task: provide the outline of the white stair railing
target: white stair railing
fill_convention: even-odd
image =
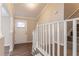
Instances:
[[[76,56],[77,56],[77,20],[79,20],[79,18],[75,19],[71,20],[72,19],[69,20],[55,21],[51,23],[45,24],[38,24],[36,28],[33,32],[33,48],[37,48],[43,55],[48,56],[57,56],[55,55],[60,56],[61,54],[61,52],[62,52],[64,56],[67,56],[67,51],[68,49],[67,44],[68,46],[67,41],[68,43],[67,38],[67,22],[72,21],[73,25],[72,23],[73,27],[73,43],[72,47],[73,47],[72,53],[74,53],[71,55]],[[63,49],[62,51],[60,51],[62,45]]]

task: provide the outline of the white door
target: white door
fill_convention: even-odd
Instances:
[[[26,36],[27,28],[27,21],[25,20],[15,20],[15,44],[26,43],[27,41],[27,34]]]

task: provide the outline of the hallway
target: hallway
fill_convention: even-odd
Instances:
[[[2,12],[1,18],[2,16],[1,23],[1,37],[2,35],[4,36],[0,38],[2,39],[1,42],[0,46],[1,45],[3,45],[1,50],[6,53],[3,53],[3,55],[10,56],[36,56],[40,55],[43,56],[41,55],[48,56],[71,56],[78,55],[79,39],[79,35],[77,34],[79,34],[78,30],[79,26],[77,26],[79,23],[79,18],[76,17],[79,17],[74,15],[79,11],[79,8],[76,12],[77,9],[75,5],[73,4],[74,5],[69,4],[70,7],[75,6],[75,8],[71,8],[67,8],[68,4],[67,5],[63,3],[58,3],[60,4],[54,3],[56,4],[51,3],[53,4],[46,3],[42,4],[44,3],[33,4],[21,3],[22,4],[15,3],[17,4],[12,3],[14,4],[2,4],[2,9],[0,10],[2,10],[1,14]],[[72,12],[71,13],[68,13],[72,9],[73,9]],[[6,12],[8,11],[7,10],[12,12],[10,13],[11,12]],[[66,14],[67,15],[64,14],[67,13],[69,14],[68,15]],[[74,14],[72,13],[74,11],[75,12]],[[79,4],[76,5],[79,6]],[[74,9],[75,9],[76,9],[75,11]],[[79,16],[79,13],[78,14]],[[75,17],[77,18],[74,18]],[[2,41],[3,40],[5,41]],[[10,48],[7,48],[8,47]],[[4,50],[6,51],[3,51]]]
[[[11,55],[12,56],[32,56],[32,43],[25,43],[21,44],[16,44],[14,47],[14,49]]]

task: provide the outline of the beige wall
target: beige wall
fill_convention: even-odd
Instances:
[[[29,19],[21,18],[15,18],[15,20],[18,19],[23,19],[27,21],[27,30],[26,28],[27,32],[27,39],[28,43],[31,42],[32,42],[32,33],[35,27],[37,20],[33,19]]]
[[[54,4],[47,4],[45,8],[44,8],[40,14],[38,19],[38,23],[45,23],[52,22],[58,20],[64,20],[64,4],[60,3],[62,4],[56,3],[58,4],[54,3],[56,4],[52,3]]]
[[[34,20],[27,20],[27,40],[28,38],[29,42],[32,42],[33,37],[32,39],[32,33],[36,25],[36,22],[38,21]]]
[[[55,21],[64,20],[64,4],[60,3],[61,4],[57,3],[58,4],[54,3],[56,4],[47,4],[46,6],[40,14],[38,20],[38,24],[45,23],[54,22]],[[60,29],[61,34],[59,35],[61,35],[60,37],[62,43],[64,36],[62,36],[64,34],[63,30],[64,31],[62,27],[63,26],[62,23]],[[57,36],[56,38],[57,34],[56,35],[57,31],[56,32],[57,28],[56,25],[54,30],[56,31],[54,31],[55,35],[55,37],[56,39],[54,40],[57,40]]]

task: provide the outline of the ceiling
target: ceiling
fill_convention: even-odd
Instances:
[[[47,4],[43,3],[35,4],[37,5],[34,9],[30,9],[30,8],[26,6],[28,4],[20,3],[15,3],[14,6],[14,16],[18,16],[21,17],[19,16],[24,17],[33,17],[31,18],[37,17],[45,6]]]

